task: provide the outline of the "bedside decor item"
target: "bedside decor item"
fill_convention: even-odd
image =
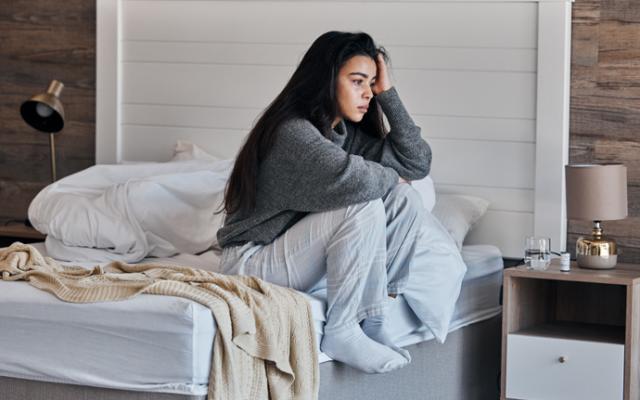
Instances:
[[[600,269],[611,269],[617,264],[617,247],[614,240],[605,237],[600,221],[607,220],[617,220],[627,218],[627,171],[625,166],[620,164],[609,164],[603,165],[587,164],[566,165],[567,218],[593,221],[592,237],[580,237],[576,244],[576,255],[578,266],[585,268]]]
[[[570,257],[570,253],[564,252],[560,254],[560,271],[566,272],[570,271],[570,266],[571,262]]]
[[[527,268],[537,270],[546,270],[550,264],[551,256],[550,238],[546,237],[529,236],[525,238],[524,262]]]
[[[64,126],[65,119],[63,106],[59,98],[64,85],[57,80],[53,80],[45,93],[38,94],[33,96],[22,104],[20,110],[23,120],[32,127],[39,131],[49,133],[51,170],[51,182],[56,181],[56,171],[55,148],[54,134],[62,130]]]

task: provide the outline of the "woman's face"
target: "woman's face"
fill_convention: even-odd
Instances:
[[[334,121],[333,127],[343,118],[354,122],[360,122],[368,109],[369,102],[373,96],[371,87],[375,82],[377,68],[374,60],[367,56],[359,55],[351,58],[340,68],[338,76],[336,92],[338,107],[338,115]]]

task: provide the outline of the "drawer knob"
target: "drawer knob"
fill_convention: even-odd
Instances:
[[[563,356],[560,356],[558,360],[561,363],[565,363],[567,361],[567,357]]]

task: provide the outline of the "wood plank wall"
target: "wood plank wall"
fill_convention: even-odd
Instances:
[[[45,91],[51,79],[58,79],[66,85],[61,97],[67,115],[65,129],[56,137],[57,169],[59,178],[94,164],[95,144],[95,30],[96,12],[95,1],[81,0],[52,1],[48,0],[9,0],[2,2],[0,9],[0,220],[13,219],[24,219],[30,201],[49,181],[50,177],[48,136],[27,126],[20,117],[19,110],[20,104],[34,94]]]
[[[620,247],[619,261],[640,263],[640,0],[577,0],[573,7],[571,104],[570,141],[570,162],[622,162],[628,167],[628,187],[629,217],[621,221],[604,221],[603,226],[606,234],[614,237]],[[590,233],[591,223],[582,221],[570,221],[568,231],[568,247],[574,254],[576,238],[581,235]]]

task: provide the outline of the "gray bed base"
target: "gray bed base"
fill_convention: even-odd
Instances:
[[[409,366],[391,373],[370,375],[360,372],[341,363],[327,362],[320,365],[321,382],[320,400],[379,400],[494,400],[499,398],[499,381],[501,322],[500,316],[470,325],[449,334],[445,344],[440,345],[435,340],[419,343],[408,347],[413,359]],[[194,396],[127,391],[33,381],[0,377],[0,399],[5,400],[205,400],[206,396]]]

